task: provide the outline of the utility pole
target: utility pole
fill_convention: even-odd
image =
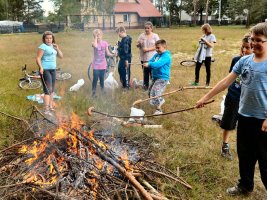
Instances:
[[[218,22],[220,26],[221,24],[221,0],[219,0],[219,15]]]
[[[8,0],[5,1],[6,5],[6,20],[8,20]]]
[[[181,22],[182,12],[182,0],[180,0],[180,5],[179,16],[180,14],[179,26],[181,26]]]
[[[168,1],[169,7],[169,29],[171,26],[171,1]]]

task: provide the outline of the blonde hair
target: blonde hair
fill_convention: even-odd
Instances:
[[[203,24],[201,28],[205,33],[209,35],[210,34],[212,33],[212,29],[210,25],[207,23],[205,24]]]
[[[126,33],[126,30],[124,26],[121,26],[116,29],[116,33],[121,33],[122,32]]]
[[[47,35],[52,35],[52,43],[57,43],[55,41],[55,37],[53,33],[50,31],[45,31],[43,34],[42,39],[43,43],[45,43],[45,39]]]
[[[103,33],[101,29],[94,29],[92,33],[93,33],[93,36],[95,36],[99,34],[101,34],[102,36]]]
[[[250,33],[256,35],[265,35],[263,36],[267,37],[267,23],[265,22],[261,22],[263,23],[259,23],[254,26],[250,29]]]

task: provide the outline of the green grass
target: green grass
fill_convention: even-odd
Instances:
[[[166,183],[161,185],[161,190],[174,196],[181,194],[186,199],[202,200],[207,199],[213,200],[218,199],[265,199],[261,196],[266,194],[261,182],[257,170],[255,191],[251,197],[229,198],[225,192],[226,188],[235,184],[238,178],[238,163],[235,145],[236,145],[235,132],[231,136],[231,144],[234,160],[230,162],[220,157],[220,152],[222,133],[221,129],[211,121],[212,115],[219,113],[222,94],[215,97],[215,102],[205,108],[152,119],[156,123],[163,125],[163,129],[150,129],[134,128],[128,129],[116,126],[116,130],[130,137],[143,137],[143,133],[152,138],[153,142],[161,145],[151,145],[157,160],[164,165],[175,172],[179,166],[181,177],[193,186],[193,190],[187,190],[178,184],[170,185]],[[108,97],[90,98],[91,90],[91,84],[87,77],[87,67],[92,59],[92,50],[91,46],[92,36],[91,32],[73,32],[56,33],[56,40],[65,56],[62,60],[58,59],[58,66],[64,70],[72,73],[72,79],[62,82],[57,82],[57,93],[64,98],[57,102],[60,110],[65,114],[70,115],[73,111],[86,121],[96,120],[85,115],[88,106],[93,106],[98,110],[115,114],[126,115],[130,113],[131,104],[138,99],[148,98],[141,90],[131,90],[125,94],[118,90],[109,93]],[[36,33],[20,34],[0,35],[0,75],[1,79],[0,96],[0,111],[23,118],[27,118],[29,114],[26,110],[36,103],[26,100],[27,95],[41,93],[41,90],[31,91],[25,91],[18,88],[18,79],[22,77],[21,67],[26,63],[30,71],[36,69],[35,59],[37,48],[41,43],[41,35]],[[202,33],[199,27],[181,28],[171,29],[155,29],[161,38],[166,40],[173,57],[173,63],[171,71],[171,84],[167,88],[166,92],[174,90],[181,86],[187,86],[194,78],[194,68],[187,68],[179,65],[180,61],[184,59],[192,58],[197,47],[197,42]],[[213,27],[217,40],[214,50],[214,56],[216,60],[212,65],[211,85],[213,85],[227,74],[232,57],[238,55],[241,37],[248,31],[244,27],[234,26],[222,27]],[[165,112],[193,106],[200,97],[205,94],[206,90],[186,90],[166,97],[166,102],[163,108]],[[11,126],[12,120],[0,115],[0,144],[2,148],[15,142],[20,136],[15,128]],[[133,39],[133,62],[139,62],[138,49],[134,46],[138,36],[143,30],[128,30]],[[69,92],[69,87],[76,83],[79,78],[85,79],[85,85],[77,92]],[[103,38],[114,45],[118,38],[114,31],[106,31]],[[132,78],[141,79],[142,75],[141,67],[137,65],[132,65]],[[149,114],[154,110],[147,102],[140,106]],[[205,85],[205,68],[203,65],[200,76],[200,84]],[[118,81],[118,72],[114,73]]]

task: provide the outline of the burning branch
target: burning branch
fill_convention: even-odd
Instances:
[[[145,180],[147,172],[162,176],[164,174],[154,173],[155,167],[148,172],[149,166],[144,166],[145,162],[140,161],[141,156],[144,160],[147,153],[145,149],[139,150],[124,138],[113,138],[112,134],[105,136],[102,134],[96,134],[91,130],[84,127],[79,121],[69,124],[69,119],[58,124],[47,121],[49,125],[55,125],[42,137],[25,140],[9,147],[0,152],[0,180],[2,179],[0,187],[0,192],[6,194],[5,198],[10,199],[14,198],[18,199],[22,199],[26,196],[31,196],[36,199],[45,198],[52,198],[72,200],[85,199],[130,199],[165,200],[166,198],[155,189],[152,184]],[[78,120],[76,116],[72,118]],[[41,120],[42,122],[47,120]]]

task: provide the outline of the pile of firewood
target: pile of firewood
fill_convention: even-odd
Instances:
[[[122,137],[114,137],[114,134],[110,131],[95,132],[86,126],[78,120],[77,116],[72,118],[71,122],[62,120],[55,123],[51,119],[47,119],[49,127],[45,134],[40,135],[36,134],[36,137],[28,139],[2,150],[0,154],[0,194],[3,199],[60,199],[64,200],[99,199],[168,199],[166,195],[161,194],[157,187],[159,183],[157,179],[164,179],[177,182],[189,189],[192,189],[190,185],[170,171],[158,164],[152,162],[147,151],[142,148],[140,144]],[[46,121],[44,117],[42,124]]]

